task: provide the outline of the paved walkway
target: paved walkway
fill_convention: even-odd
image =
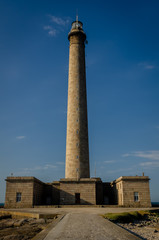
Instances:
[[[67,213],[64,217],[48,234],[44,239],[45,240],[68,240],[66,239],[73,240],[136,240],[141,239],[131,234],[125,230],[109,221],[95,214],[85,213]]]
[[[52,208],[34,207],[36,208],[29,208],[13,209],[9,209],[9,210],[13,211],[24,212],[38,213],[51,214],[57,214],[74,213],[84,213],[97,214],[114,213],[129,212],[133,211],[146,210],[152,210],[152,208],[130,208],[116,207],[112,208],[108,207],[101,208],[103,207],[72,207]],[[8,209],[7,209],[4,210],[8,211]],[[157,208],[155,209],[159,209],[159,208]]]
[[[126,212],[142,210],[148,210],[152,208],[115,208],[82,207],[78,208],[74,207],[70,208],[64,207],[66,208],[39,208],[17,209],[12,209],[12,211],[25,212],[35,213],[50,214],[56,214],[65,215],[65,217],[56,225],[56,221],[53,225],[52,229],[49,228],[44,234],[41,232],[42,237],[40,239],[38,234],[36,240],[68,240],[66,239],[73,240],[113,240],[133,240],[142,239],[133,235],[109,221],[99,216],[108,212],[115,213]],[[43,235],[46,236],[47,237],[43,237]]]

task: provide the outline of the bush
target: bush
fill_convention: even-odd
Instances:
[[[115,213],[110,213],[103,215],[103,217],[110,220],[115,222],[126,223],[134,222],[135,220],[139,220],[144,218],[148,213],[147,212],[137,211],[133,211],[135,212],[131,212]]]

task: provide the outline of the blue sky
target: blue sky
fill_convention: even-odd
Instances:
[[[142,175],[143,172],[151,178],[150,184],[151,196],[152,201],[159,201],[158,183],[159,179],[159,41],[159,2],[154,0],[112,1],[79,1],[29,0],[25,1],[17,0],[0,0],[0,136],[0,202],[4,202],[5,190],[5,183],[4,179],[12,174],[16,176],[34,176],[43,181],[48,182],[64,178],[66,133],[68,68],[69,44],[67,37],[72,22],[75,18],[77,9],[89,42],[86,46],[86,62],[88,109],[89,139],[91,176],[95,176],[95,164],[96,166],[96,176],[101,177],[103,181],[111,181],[121,176],[127,176]]]

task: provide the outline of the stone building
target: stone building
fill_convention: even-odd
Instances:
[[[87,112],[86,76],[85,65],[85,49],[86,35],[83,30],[83,24],[77,19],[72,24],[71,30],[68,36],[70,42],[69,53],[69,70],[68,93],[67,120],[66,158],[65,171],[65,178],[51,183],[44,183],[34,177],[7,177],[6,182],[6,194],[5,207],[10,208],[33,207],[39,205],[109,205],[117,205],[131,207],[151,207],[149,184],[149,177],[143,176],[137,176],[133,177],[127,176],[123,176],[112,182],[102,182],[100,178],[90,178],[89,159],[88,129]]]
[[[114,203],[115,203],[121,206],[130,207],[141,207],[151,206],[150,196],[149,183],[149,177],[145,176],[122,176],[114,181],[113,183],[112,181],[112,185],[114,185],[114,192],[115,194],[114,199]]]
[[[87,178],[89,179],[84,178],[79,180],[72,180],[62,179],[59,181],[55,181],[51,183],[44,183],[34,177],[7,177],[6,182],[6,191],[5,208],[25,208],[37,206],[42,205],[44,206],[49,205],[75,205],[73,204],[82,205],[117,205],[127,207],[151,207],[149,184],[149,178],[146,176],[124,177],[119,178],[112,182],[102,182],[100,178]]]

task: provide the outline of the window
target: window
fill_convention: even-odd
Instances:
[[[16,202],[21,202],[21,194],[22,193],[18,192],[16,194]]]
[[[138,192],[134,192],[134,202],[138,202],[139,200],[139,196]]]
[[[76,143],[76,147],[79,147],[79,143]]]
[[[79,156],[77,154],[76,158],[79,159]]]
[[[78,134],[79,132],[77,129],[76,133]]]

